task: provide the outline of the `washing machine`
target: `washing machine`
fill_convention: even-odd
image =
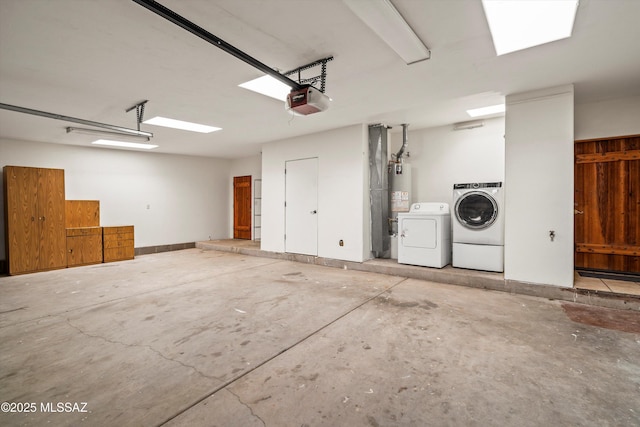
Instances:
[[[453,233],[452,258],[452,263],[454,267],[500,272],[504,271],[504,190],[502,182],[489,182],[485,183],[472,183],[454,184],[453,191],[453,212],[452,229]]]
[[[442,268],[451,262],[451,217],[449,205],[445,203],[413,203],[408,212],[398,214],[398,263],[430,267]]]

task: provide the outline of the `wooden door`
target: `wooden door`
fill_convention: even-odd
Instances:
[[[37,205],[38,169],[34,168],[6,166],[4,170],[4,187],[5,191],[7,255],[9,263],[9,274],[15,274],[38,271],[38,255],[40,246],[39,239],[39,225]]]
[[[234,239],[244,239],[251,240],[251,184],[251,176],[242,176],[240,177],[234,177]]]
[[[576,141],[575,146],[575,264],[576,268],[640,273],[640,135],[631,136],[592,140]]]
[[[66,241],[65,218],[65,194],[64,171],[59,169],[38,169],[38,194],[37,199],[39,227],[39,249],[38,270],[46,270],[66,267]]]

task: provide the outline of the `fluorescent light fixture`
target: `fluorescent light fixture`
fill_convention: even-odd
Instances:
[[[158,145],[139,143],[121,141],[109,140],[100,139],[92,142],[93,145],[110,146],[122,148],[147,149],[147,150],[157,148]]]
[[[489,115],[493,114],[504,113],[505,111],[505,104],[500,104],[479,108],[467,110],[468,115],[472,117],[476,117]]]
[[[157,116],[148,120],[147,120],[142,123],[153,125],[167,127],[177,129],[190,131],[202,133],[210,133],[216,131],[221,130],[221,128],[189,122],[167,118]]]
[[[472,121],[469,121],[457,123],[454,123],[454,129],[455,131],[462,130],[467,130],[482,127],[484,126],[484,121],[482,120],[476,120]]]
[[[273,98],[284,102],[292,89],[291,87],[269,75],[264,75],[264,76],[239,84],[238,86]]]
[[[139,138],[143,139],[148,142],[153,134],[149,132],[139,131],[138,130],[138,134],[104,130],[98,129],[83,128],[73,127],[67,127],[66,129],[67,133],[75,133],[96,136],[110,136],[130,138]]]
[[[578,0],[481,0],[492,36],[495,49],[498,56],[508,53],[566,38],[571,36],[572,31],[578,5]]]
[[[431,58],[430,57],[430,51],[413,31],[402,16],[389,0],[343,0],[346,5],[368,26],[403,59],[408,65]]]

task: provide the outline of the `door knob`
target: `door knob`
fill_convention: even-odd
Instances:
[[[574,214],[584,214],[584,212],[576,209],[574,209]]]
[[[309,212],[312,214],[317,214],[317,210],[313,210]]]

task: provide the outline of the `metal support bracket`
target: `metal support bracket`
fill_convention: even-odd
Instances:
[[[145,105],[148,101],[149,100],[144,100],[125,110],[127,113],[133,110],[134,109],[136,109],[137,128],[139,132],[140,130],[140,126],[144,119],[144,111]]]
[[[331,56],[313,62],[302,66],[284,73],[282,75],[289,76],[297,73],[297,80],[299,84],[304,85],[309,85],[316,87],[320,92],[324,93],[326,84],[326,64],[334,59],[333,56]],[[320,74],[318,75],[307,78],[302,78],[302,71],[304,71],[315,67],[320,65],[321,69]],[[314,86],[320,80],[320,88]]]

